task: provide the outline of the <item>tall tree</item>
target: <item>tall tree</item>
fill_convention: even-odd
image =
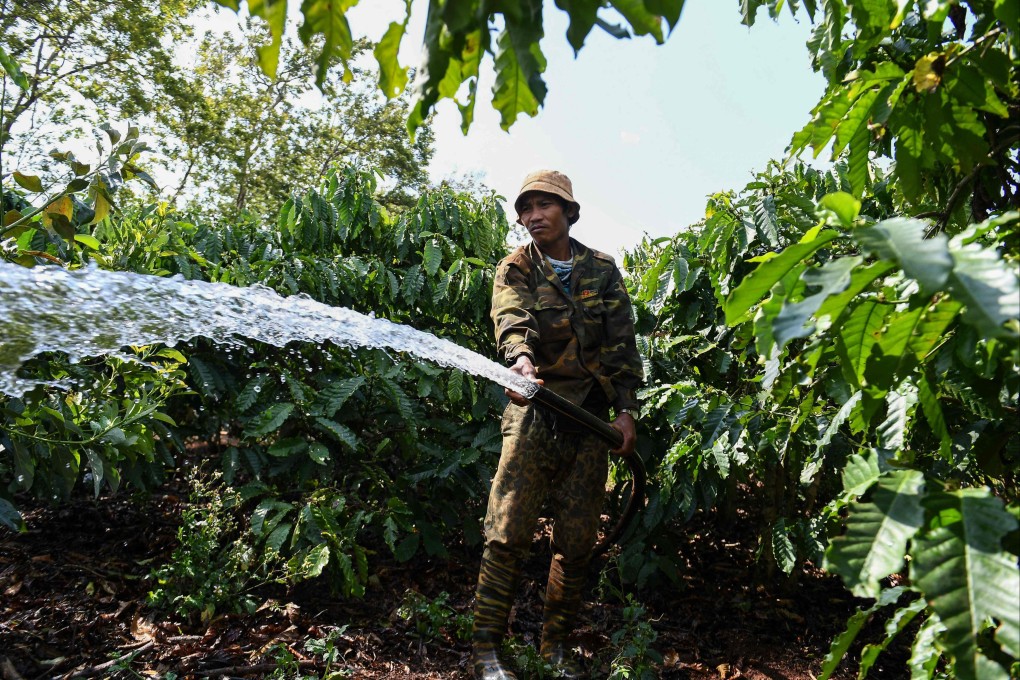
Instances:
[[[239,35],[207,35],[198,43],[196,64],[181,71],[181,81],[187,84],[179,105],[155,113],[171,169],[178,171],[176,194],[190,197],[195,205],[223,210],[247,210],[255,214],[272,214],[295,188],[319,180],[335,161],[360,162],[378,167],[389,190],[383,202],[408,205],[410,195],[427,185],[427,166],[432,154],[432,133],[427,129],[412,143],[402,129],[407,110],[406,94],[389,103],[373,89],[370,73],[355,67],[348,82],[334,69],[327,74],[320,90],[314,89],[315,57],[312,49],[288,40],[284,45],[275,78],[269,78],[258,66],[258,50],[264,34],[249,22]]]
[[[5,74],[0,102],[0,146],[5,157],[16,151],[19,158],[28,159],[47,149],[54,139],[69,134],[74,123],[97,124],[103,119],[134,117],[150,113],[178,94],[179,82],[172,78],[175,48],[190,30],[184,19],[201,2],[197,0],[162,0],[158,3],[112,3],[95,0],[35,0],[31,2],[0,0],[0,48],[21,67],[24,88]]]

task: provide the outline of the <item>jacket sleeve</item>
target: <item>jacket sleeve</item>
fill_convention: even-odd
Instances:
[[[525,274],[516,266],[511,263],[503,262],[498,266],[494,280],[491,311],[498,354],[508,364],[513,364],[520,355],[526,355],[534,364],[535,358],[535,349],[540,341],[537,321],[533,313],[534,303],[534,295],[529,286]]]
[[[639,405],[635,393],[636,389],[643,383],[643,369],[641,357],[637,349],[631,301],[618,268],[615,267],[604,297],[606,309],[606,341],[600,353],[601,364],[604,375],[609,378],[618,395],[611,406],[618,412],[622,409],[637,409]]]

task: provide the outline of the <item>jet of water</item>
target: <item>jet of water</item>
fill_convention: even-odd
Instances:
[[[0,392],[21,397],[35,383],[17,376],[17,369],[28,359],[46,351],[62,351],[73,357],[112,354],[124,347],[163,343],[170,346],[201,336],[226,344],[242,337],[281,347],[292,341],[319,343],[328,342],[347,347],[387,348],[486,378],[530,398],[537,389],[535,384],[476,353],[435,335],[345,308],[328,306],[303,295],[284,297],[261,285],[243,288],[223,284],[94,269],[71,271],[51,266],[28,268],[0,263]]]

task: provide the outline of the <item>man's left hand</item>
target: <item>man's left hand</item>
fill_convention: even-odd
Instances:
[[[636,424],[632,416],[628,413],[621,413],[610,425],[622,434],[623,438],[623,443],[617,448],[609,450],[613,455],[628,456],[634,455],[636,440]]]

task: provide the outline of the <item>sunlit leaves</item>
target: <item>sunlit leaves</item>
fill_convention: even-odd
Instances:
[[[346,12],[357,4],[358,0],[304,0],[301,7],[304,19],[299,29],[299,35],[306,45],[311,43],[314,38],[320,36],[323,41],[322,53],[318,61],[316,82],[321,86],[325,80],[326,74],[334,56],[339,58],[344,67],[344,81],[349,82],[352,76],[348,63],[352,56],[353,40],[350,26],[346,17]],[[274,43],[278,53],[279,47],[274,32]],[[285,0],[279,0],[281,4],[285,5]]]
[[[903,470],[892,472],[880,478],[869,500],[852,503],[845,535],[834,538],[826,554],[828,567],[842,576],[845,584],[859,597],[878,597],[880,589],[879,581],[902,568],[908,540],[921,527],[924,514],[919,495],[924,483],[923,475],[918,471]]]
[[[529,43],[527,35],[533,35],[535,28],[523,24],[514,24],[507,27],[497,38],[495,59],[496,79],[493,88],[493,105],[501,114],[501,127],[506,131],[521,114],[535,116],[545,96],[545,86],[540,77],[545,68],[545,59],[536,43]],[[537,27],[540,35],[541,25]]]
[[[772,286],[802,261],[833,240],[839,234],[829,229],[787,248],[777,256],[759,265],[753,272],[743,279],[739,285],[728,297],[724,306],[727,323],[733,324],[744,316],[752,306],[756,304]]]
[[[654,37],[657,43],[661,44],[664,40],[662,28],[662,17],[650,11],[644,0],[609,0],[609,5],[623,15],[637,35],[650,35]]]
[[[1007,330],[1003,325],[1008,321],[1020,318],[1020,287],[1015,269],[1007,266],[995,250],[973,243],[962,245],[954,238],[952,252],[954,264],[949,283],[950,290],[966,307],[963,316],[964,321],[973,325],[985,336],[998,337],[1017,337],[1017,327]]]
[[[860,609],[851,616],[847,623],[846,629],[834,638],[827,655],[823,660],[819,680],[827,680],[838,667],[863,627],[877,611],[894,603],[903,595],[905,588],[901,587],[894,587],[882,591],[874,603],[869,607]]]
[[[383,36],[374,48],[373,53],[379,65],[379,88],[387,98],[395,97],[405,90],[408,80],[408,68],[399,66],[398,57],[399,47],[407,28],[407,23],[410,17],[411,7],[411,0],[406,0],[405,5],[405,18],[403,22],[392,22]]]
[[[453,1],[429,0],[422,48],[423,58],[414,83],[415,97],[406,124],[412,136],[432,112],[438,101],[445,98],[456,99],[465,133],[473,121],[480,66],[485,53],[492,55],[496,80],[492,105],[501,113],[501,126],[506,130],[522,114],[534,116],[544,100],[547,88],[542,77],[547,62],[538,42],[542,39],[542,12],[544,0],[510,0],[496,4],[480,3],[476,0]],[[664,24],[672,31],[679,20],[685,0],[612,0],[606,4],[592,0],[555,0],[557,7],[569,14],[568,42],[577,53],[595,24],[618,38],[648,35],[661,44],[665,39]],[[322,48],[317,60],[317,81],[321,88],[329,68],[339,61],[349,79],[353,45],[352,30],[345,15],[358,0],[303,0],[299,35],[306,46],[321,38]],[[408,69],[400,66],[396,57],[407,29],[412,2],[405,0],[404,21],[390,23],[373,50],[380,67],[379,88],[387,98],[396,96],[407,83]],[[287,0],[248,0],[249,12],[266,20],[272,40],[259,50],[259,60],[265,74],[275,78],[286,17]],[[617,12],[627,23],[619,27],[599,15],[600,10]],[[214,0],[219,4],[237,11],[241,0]],[[489,29],[501,25],[501,33],[493,45]],[[466,83],[467,96],[462,102],[457,97]]]
[[[19,171],[14,171],[12,175],[15,181],[23,188],[31,192],[40,193],[44,191],[41,179],[37,176],[24,174]]]
[[[930,293],[942,289],[953,267],[953,259],[950,255],[945,237],[940,235],[933,238],[925,238],[925,225],[922,221],[903,218],[892,218],[870,227],[856,230],[851,234],[864,250],[900,264],[906,274],[919,282],[923,290]]]
[[[287,0],[248,0],[248,9],[252,16],[257,16],[266,21],[271,38],[269,45],[259,48],[259,62],[264,72],[271,78],[275,78],[279,59],[279,53],[286,21],[287,7]],[[233,9],[237,11],[238,0],[228,0]],[[226,4],[221,0],[215,0],[221,4]]]
[[[6,75],[10,76],[14,83],[21,89],[26,91],[30,89],[30,85],[28,79],[22,71],[16,60],[8,54],[4,48],[0,45],[0,68]]]
[[[802,274],[801,279],[809,289],[819,289],[799,302],[785,302],[782,309],[773,322],[772,328],[776,343],[780,350],[792,339],[808,335],[813,329],[805,325],[829,297],[845,291],[852,281],[852,271],[864,260],[859,257],[846,257],[829,262],[817,268],[808,269]]]
[[[1002,549],[1002,538],[1017,527],[1017,520],[1005,510],[1001,501],[983,489],[962,489],[958,491],[930,494],[923,503],[936,518],[934,529],[916,539],[910,570],[911,578],[923,592],[946,629],[945,639],[947,649],[955,658],[954,667],[957,677],[972,679],[1009,676],[1006,672],[980,652],[977,643],[978,636],[992,620],[995,643],[1014,658],[1020,657],[1020,626],[1015,605],[1020,599],[1020,576],[1015,557]]]

